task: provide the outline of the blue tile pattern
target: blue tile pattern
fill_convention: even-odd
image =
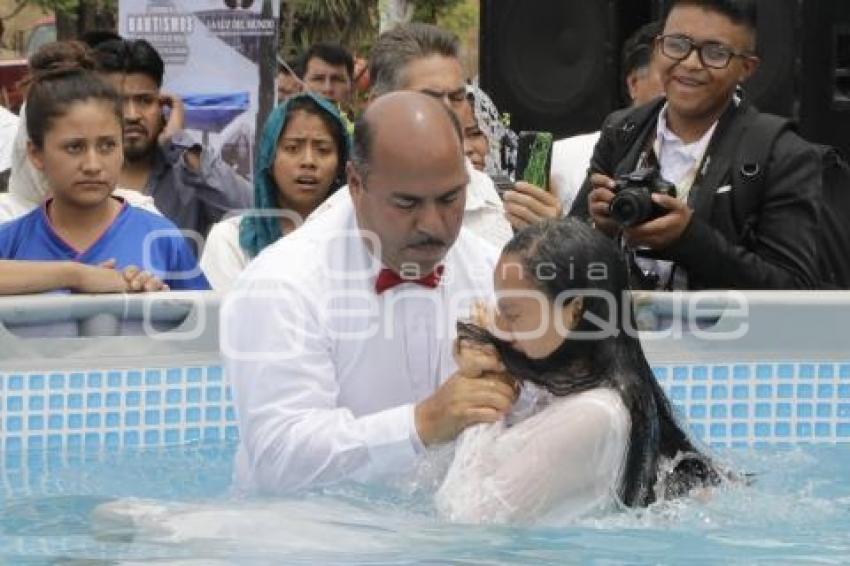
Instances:
[[[850,442],[850,366],[846,363],[740,363],[659,367],[653,368],[654,374],[668,395],[678,414],[685,415],[691,433],[713,446]]]
[[[8,455],[25,450],[44,449],[78,452],[117,449],[126,446],[153,446],[237,440],[238,434],[230,391],[220,365],[147,368],[61,372],[0,373],[0,453]],[[802,363],[773,363],[675,364],[654,366],[652,371],[668,395],[677,415],[685,421],[692,434],[712,446],[735,446],[775,444],[850,442],[850,362],[832,363],[809,361]]]
[[[41,372],[0,374],[0,454],[8,455],[27,450],[47,448],[72,452],[118,449],[125,446],[157,446],[182,444],[194,442],[217,442],[239,438],[230,396],[226,392],[222,368],[218,365],[207,366],[152,368],[102,371],[97,369],[84,372]]]

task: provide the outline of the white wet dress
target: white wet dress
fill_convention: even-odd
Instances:
[[[440,515],[449,520],[467,523],[487,523],[522,522],[554,516],[560,521],[615,507],[629,442],[630,416],[619,395],[610,388],[598,388],[566,397],[555,397],[544,391],[530,416],[508,427],[504,421],[472,427],[463,433],[457,443],[454,460],[442,485],[436,495],[436,506]]]

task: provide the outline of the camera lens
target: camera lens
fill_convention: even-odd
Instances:
[[[619,192],[611,202],[609,210],[609,215],[620,224],[626,227],[630,227],[642,223],[651,217],[652,211],[652,202],[649,194],[645,191],[638,191],[626,189]]]

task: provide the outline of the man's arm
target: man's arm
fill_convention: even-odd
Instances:
[[[349,409],[337,405],[339,388],[332,344],[319,318],[317,301],[304,295],[304,290],[285,283],[263,284],[259,282],[231,290],[221,308],[221,347],[227,373],[231,381],[244,453],[249,470],[237,470],[238,474],[249,477],[253,488],[265,493],[283,493],[349,479],[364,479],[410,465],[416,457],[414,410],[412,403],[356,418]]]
[[[415,406],[412,402],[359,417],[337,403],[340,391],[334,345],[318,307],[320,299],[306,296],[301,286],[281,283],[238,286],[226,296],[221,315],[221,347],[226,369],[231,382],[247,469],[237,470],[239,477],[248,476],[250,486],[264,493],[282,493],[349,480],[363,481],[389,474],[396,475],[413,465],[422,444],[426,446],[452,440],[460,431],[474,423],[496,421],[511,408],[514,390],[504,383],[483,378],[471,379],[455,374],[432,395]],[[361,380],[364,387],[374,387],[378,396],[381,377],[349,376]]]
[[[610,179],[613,175],[617,164],[614,161],[614,144],[612,123],[620,119],[621,113],[614,113],[607,118],[601,129],[600,137],[594,148],[587,176],[578,193],[572,203],[568,216],[575,217],[586,220],[597,220],[596,224],[599,226],[598,218],[594,218],[589,206],[591,194],[596,188],[608,186],[603,177]]]

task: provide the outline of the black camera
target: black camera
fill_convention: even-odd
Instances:
[[[609,216],[623,226],[628,227],[635,226],[662,216],[667,213],[666,209],[655,204],[651,198],[654,193],[664,194],[675,198],[677,194],[675,185],[663,179],[657,169],[651,168],[643,168],[619,177],[615,181],[616,185],[614,189],[615,195],[609,206]]]

